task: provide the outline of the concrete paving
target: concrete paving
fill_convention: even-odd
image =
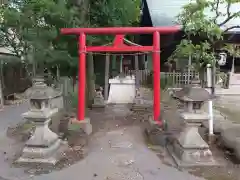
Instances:
[[[11,139],[6,136],[6,132],[9,126],[12,126],[24,121],[21,117],[21,114],[27,111],[29,107],[27,103],[22,103],[24,104],[17,105],[5,106],[3,110],[1,111],[0,112],[0,168],[0,180],[15,180],[24,179],[29,177],[29,175],[24,174],[23,169],[19,169],[10,167],[8,161],[11,161],[11,158],[13,158],[15,153],[22,148],[21,147],[21,146],[12,139]]]
[[[7,128],[8,127],[12,125],[16,125],[18,123],[23,121],[21,114],[27,111],[29,107],[29,105],[26,101],[25,103],[19,105],[15,105],[5,106],[0,112],[0,134],[2,134],[6,132]]]
[[[37,177],[34,178],[34,180],[43,180],[41,179],[54,180],[56,179],[61,180],[65,180],[71,178],[71,180],[77,180],[81,179],[88,180],[154,180],[166,179],[179,180],[204,180],[188,173],[183,171],[179,171],[172,167],[163,164],[154,152],[147,148],[142,137],[142,130],[138,127],[130,127],[126,129],[123,129],[101,134],[102,133],[96,134],[92,140],[92,144],[90,144],[90,152],[88,156],[83,160],[72,166],[68,168],[58,172],[54,172],[50,174]]]
[[[12,140],[6,137],[5,133],[8,126],[14,124],[16,124],[22,121],[20,115],[28,109],[27,103],[19,106],[13,106],[5,108],[0,114],[0,126],[1,130],[0,137],[0,167],[0,180],[31,180],[29,179],[38,180],[65,180],[69,179],[74,180],[138,180],[163,180],[168,179],[175,180],[203,180],[203,178],[196,177],[185,171],[180,171],[170,166],[165,165],[154,152],[147,147],[144,141],[142,130],[136,126],[132,126],[109,132],[97,132],[91,139],[89,147],[89,153],[87,157],[73,165],[60,171],[55,171],[49,174],[37,176],[32,176],[24,173],[24,169],[10,167],[5,158],[5,153],[9,157],[17,151],[18,145]]]

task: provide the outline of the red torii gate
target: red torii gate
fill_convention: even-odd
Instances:
[[[78,87],[78,120],[80,121],[84,120],[85,116],[85,97],[86,75],[86,53],[89,52],[136,52],[143,51],[141,52],[152,51],[153,53],[153,82],[154,100],[153,104],[154,110],[154,115],[153,117],[154,121],[160,125],[162,124],[161,120],[159,119],[160,115],[160,33],[162,34],[173,33],[179,31],[180,29],[177,25],[172,27],[119,27],[97,28],[65,28],[61,29],[61,34],[70,34],[79,35],[79,69],[78,76],[79,80]],[[128,46],[124,45],[123,38],[127,34],[153,34],[153,46]],[[86,35],[91,35],[113,34],[117,36],[112,46],[86,46]]]

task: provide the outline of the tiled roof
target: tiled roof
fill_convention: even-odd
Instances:
[[[155,26],[168,26],[175,25],[176,16],[181,12],[181,8],[185,5],[191,1],[189,0],[146,0],[151,18],[154,27]],[[230,27],[234,25],[240,25],[240,18],[229,21],[228,25],[227,23],[226,25],[227,26],[222,28],[225,28]],[[232,13],[233,12],[236,12],[240,10],[240,3],[236,4],[231,8]],[[221,12],[225,12],[226,11],[226,7],[222,6],[219,8]],[[222,17],[217,20],[220,22],[222,21],[226,18]],[[240,29],[233,29],[233,31],[240,31]],[[208,12],[205,13],[208,13],[210,17],[212,15]]]

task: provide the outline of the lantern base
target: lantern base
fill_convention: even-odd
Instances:
[[[91,107],[94,108],[105,108],[106,104],[102,95],[101,92],[97,92],[99,93],[94,97],[94,102]]]
[[[168,145],[168,149],[174,160],[179,167],[203,166],[208,166],[217,165],[208,144],[204,141],[198,131],[199,123],[187,123],[185,128],[184,129],[176,138],[173,142],[173,143]]]
[[[152,106],[152,101],[150,104],[146,101],[143,98],[143,96],[140,90],[140,88],[137,88],[136,91],[136,93],[134,101],[131,108],[131,111],[150,111],[150,110]]]
[[[95,102],[90,106],[93,108],[105,108],[106,106],[106,105],[104,101],[101,103],[95,103]]]
[[[60,140],[57,140],[56,142],[49,147],[25,147],[23,150],[22,156],[16,161],[17,164],[26,165],[34,164],[47,165],[55,165],[62,157],[63,152],[67,149],[68,145],[64,142]]]

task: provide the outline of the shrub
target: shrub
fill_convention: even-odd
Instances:
[[[160,79],[161,80],[160,83],[160,88],[163,90],[173,85],[173,81],[171,77],[167,76],[160,76],[159,80]],[[147,87],[153,89],[153,72],[151,72],[147,77],[146,82],[143,84]]]
[[[77,108],[78,104],[78,91],[75,91],[71,93],[70,98],[71,107],[73,108]]]

